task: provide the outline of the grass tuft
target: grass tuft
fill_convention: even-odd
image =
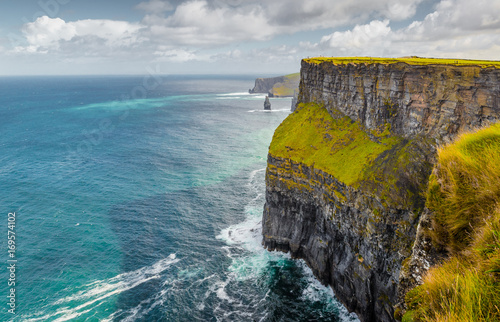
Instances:
[[[424,283],[407,293],[406,302],[410,311],[405,315],[407,320],[418,321],[500,321],[500,123],[475,132],[463,134],[454,142],[439,149],[437,164],[431,176],[427,196],[427,206],[434,211],[432,239],[436,246],[447,249],[450,255],[449,259],[441,265],[430,269],[424,278]]]
[[[459,251],[470,244],[473,228],[482,225],[485,218],[491,215],[500,202],[500,123],[473,133],[462,134],[454,143],[438,149],[438,160],[437,165],[430,178],[429,187],[427,198],[429,208],[437,213],[434,226],[435,230],[433,240],[437,246],[446,247],[452,253]]]

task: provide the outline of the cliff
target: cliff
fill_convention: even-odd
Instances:
[[[249,90],[249,94],[258,93],[264,93],[269,95],[269,97],[293,97],[294,93],[298,91],[299,80],[300,74],[298,73],[282,76],[270,78],[258,78],[255,80],[255,84],[254,88]]]
[[[492,123],[500,118],[500,64],[493,62],[424,59],[314,58],[302,61],[298,107],[277,129],[270,145],[266,175],[266,201],[263,217],[263,245],[269,249],[290,252],[295,258],[303,258],[322,282],[331,286],[340,300],[363,321],[391,321],[405,306],[402,300],[407,291],[420,283],[422,274],[445,255],[429,245],[427,235],[420,233],[417,241],[417,230],[426,228],[432,214],[425,206],[425,191],[435,160],[436,146],[452,140],[459,132]]]

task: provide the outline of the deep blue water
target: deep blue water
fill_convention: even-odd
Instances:
[[[266,155],[274,130],[289,113],[291,99],[271,99],[273,112],[262,112],[264,96],[244,93],[253,85],[254,77],[234,76],[167,76],[157,79],[134,77],[0,77],[0,202],[2,266],[0,273],[1,320],[28,321],[347,321],[354,320],[335,299],[330,289],[319,285],[303,262],[291,260],[286,254],[266,252],[261,246],[261,216],[264,202]],[[7,228],[8,212],[15,212],[16,306],[15,315],[8,313],[9,287]]]

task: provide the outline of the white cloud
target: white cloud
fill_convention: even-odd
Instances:
[[[46,53],[52,50],[60,50],[62,46],[68,47],[71,43],[82,50],[94,47],[95,44],[102,44],[108,48],[119,47],[130,47],[140,42],[139,30],[144,26],[124,21],[102,20],[80,20],[73,22],[66,22],[59,18],[50,18],[46,16],[42,16],[32,23],[28,23],[23,27],[23,32],[29,45],[25,47],[16,47],[17,51],[35,52]],[[88,47],[84,46],[90,44],[93,46]]]
[[[57,53],[45,56],[59,61],[65,59],[112,57],[127,61],[150,60],[173,63],[196,62],[247,64],[274,66],[281,65],[297,66],[301,58],[309,56],[397,56],[414,55],[443,57],[448,56],[472,58],[500,59],[500,0],[441,0],[426,17],[400,28],[403,22],[414,16],[418,5],[425,2],[428,8],[431,0],[275,0],[271,1],[243,0],[146,0],[135,7],[146,12],[141,22],[133,22],[98,19],[68,21],[58,18],[40,17],[35,21],[24,25],[23,32],[26,44],[15,48],[16,52],[33,53]],[[352,26],[349,30],[335,31],[339,26]],[[302,32],[312,37],[306,38],[295,32]],[[320,30],[328,30],[322,38]],[[258,41],[266,44],[254,46]]]
[[[425,39],[432,37],[433,39],[440,38],[449,38],[465,36],[470,33],[481,33],[500,29],[500,1],[482,0],[471,1],[465,0],[443,0],[436,6],[436,11],[426,16],[423,21],[414,23],[404,31],[409,35],[413,34],[417,37]]]
[[[207,61],[210,59],[206,56],[201,56],[196,54],[196,52],[184,49],[173,48],[169,48],[162,46],[158,50],[153,53],[157,58],[154,60],[157,62],[172,62],[181,63],[191,61]]]
[[[157,13],[174,10],[174,6],[167,1],[157,0],[149,0],[151,1],[143,2],[139,3],[136,7],[136,9],[138,9],[151,13]]]
[[[283,45],[279,45],[277,46],[272,46],[267,48],[252,50],[247,56],[247,58],[257,63],[277,64],[290,63],[296,62],[299,69],[299,62],[302,57],[297,53],[297,48],[289,46]]]
[[[249,41],[267,41],[278,35],[285,34],[292,34],[299,31],[336,27],[358,21],[362,22],[374,15],[394,19],[404,19],[414,14],[416,6],[424,0],[333,0],[278,0],[265,2],[253,0],[147,0],[134,7],[147,13],[141,23],[122,21],[89,19],[67,22],[59,18],[40,17],[36,21],[26,24],[22,29],[29,45],[22,47],[17,47],[17,51],[45,53],[56,51],[77,54],[97,54],[107,49],[130,48],[142,44],[140,51],[154,53],[163,45],[187,47],[193,49],[212,48]]]
[[[387,36],[391,34],[391,29],[389,26],[389,20],[380,21],[376,20],[364,25],[358,25],[353,28],[354,29],[343,32],[336,32],[330,35],[323,37],[320,42],[321,45],[327,45],[331,48],[339,49],[344,52],[351,51],[355,51],[357,54],[365,48],[375,43],[382,48],[385,48],[387,40],[386,41]]]
[[[335,1],[327,0],[291,0],[287,1],[270,1],[266,4],[265,11],[268,12],[270,24],[291,27],[290,31],[305,30],[311,30],[323,28],[332,28],[344,25],[348,25],[365,22],[371,17],[376,16],[383,20],[387,18],[391,20],[403,20],[412,17],[415,13],[417,7],[423,0],[339,0]]]
[[[416,10],[416,5],[419,3],[413,2],[405,2],[407,3],[400,1],[402,2],[399,2],[388,4],[387,8],[384,11],[386,17],[393,20],[403,20],[411,17],[415,14]]]
[[[351,31],[335,32],[322,38],[319,44],[302,44],[306,48],[329,48],[328,55],[360,55],[367,56],[378,55],[391,56],[418,55],[436,57],[476,58],[481,59],[500,59],[498,48],[500,44],[500,1],[494,1],[479,0],[472,2],[468,0],[442,0],[436,7],[435,11],[429,14],[422,20],[411,23],[408,27],[392,31],[387,20],[383,21],[374,20],[368,24],[355,26]]]
[[[64,40],[69,40],[75,36],[76,36],[76,29],[74,25],[67,25],[65,21],[59,18],[52,19],[46,16],[38,18],[35,22],[26,24],[23,31],[29,44],[34,48],[42,47],[47,48],[51,47],[57,49],[59,48],[59,41]]]
[[[228,54],[228,56],[234,59],[238,59],[241,58],[242,54],[242,52],[240,50],[236,49],[231,51]]]
[[[416,6],[424,0],[340,0],[336,1],[326,0],[279,0],[263,2],[252,0],[194,0],[184,2],[178,5],[173,13],[165,17],[161,12],[148,14],[143,20],[143,24],[149,26],[150,38],[171,44],[202,46],[216,46],[245,41],[267,41],[280,34],[291,34],[299,31],[338,27],[358,21],[364,21],[372,15],[376,15],[396,20],[405,19],[415,14]],[[153,0],[147,3],[164,3],[158,0]]]
[[[233,42],[249,40],[267,40],[276,34],[275,28],[272,28],[268,23],[263,11],[258,7],[248,11],[235,10],[228,7],[210,7],[207,1],[189,1],[178,6],[173,14],[165,18],[154,15],[146,16],[142,23],[149,25],[151,39],[155,39],[173,44],[202,46],[206,47],[210,47]]]

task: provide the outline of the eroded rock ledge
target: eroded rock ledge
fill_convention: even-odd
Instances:
[[[415,243],[422,212],[426,212],[424,193],[433,164],[437,145],[452,139],[458,132],[484,125],[498,120],[500,113],[500,71],[494,67],[441,64],[410,64],[400,61],[388,63],[349,61],[340,59],[324,60],[309,59],[302,62],[299,100],[299,107],[277,129],[270,147],[266,177],[266,202],[263,217],[263,245],[269,249],[290,252],[295,258],[303,258],[320,281],[331,286],[340,300],[363,321],[394,321],[395,306],[400,303],[406,289],[419,283],[419,277],[439,256],[434,253],[428,262],[425,257],[430,255],[429,244],[422,239]]]

